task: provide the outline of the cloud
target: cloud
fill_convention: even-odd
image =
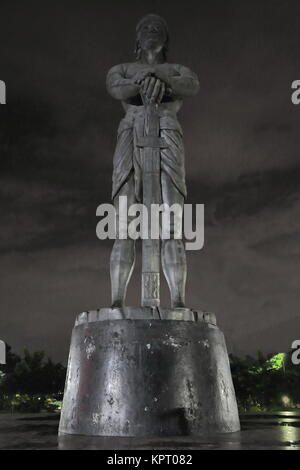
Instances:
[[[298,77],[298,36],[296,24],[299,2],[269,4],[261,1],[239,2],[190,1],[186,10],[172,1],[133,0],[130,7],[115,0],[104,6],[95,0],[87,3],[65,0],[47,5],[32,1],[3,4],[0,39],[5,48],[1,57],[1,79],[7,83],[7,105],[0,108],[0,194],[1,216],[0,249],[1,281],[1,334],[14,347],[44,348],[57,359],[66,358],[70,331],[77,311],[109,305],[109,257],[111,243],[97,241],[95,234],[97,205],[110,200],[112,163],[117,126],[124,112],[120,103],[108,96],[105,87],[106,73],[113,64],[132,60],[135,22],[145,13],[155,10],[165,16],[170,26],[171,40],[169,61],[186,64],[200,76],[200,95],[185,101],[179,115],[184,131],[189,202],[204,203],[206,217],[205,246],[203,251],[188,254],[189,267],[187,300],[189,305],[215,311],[232,349],[249,351],[262,346],[255,337],[265,339],[265,348],[283,348],[279,329],[283,326],[293,334],[294,316],[299,306],[297,283],[299,268],[298,234],[299,192],[299,110],[290,102],[290,83]],[[139,303],[139,259],[129,290],[129,302]],[[168,303],[168,289],[162,281],[163,302]],[[266,334],[272,324],[272,339]]]

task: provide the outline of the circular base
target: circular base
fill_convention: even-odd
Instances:
[[[166,320],[130,320],[109,320],[79,323],[73,330],[65,392],[59,429],[59,433],[107,436],[152,436],[199,435],[214,432],[234,432],[240,429],[236,402],[224,337],[222,333],[215,325],[205,322]]]
[[[140,307],[126,306],[122,308],[104,308],[83,312],[77,316],[75,326],[83,323],[110,320],[120,320],[124,319],[137,320],[170,320],[193,321],[204,321],[216,325],[216,318],[214,313],[204,311],[197,309],[181,308],[169,309],[171,308],[153,307]]]

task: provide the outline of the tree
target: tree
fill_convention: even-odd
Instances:
[[[0,385],[0,408],[2,403],[2,408],[7,406],[7,402],[11,402],[12,406],[20,411],[28,410],[33,411],[38,411],[57,401],[62,399],[66,372],[66,368],[60,363],[54,364],[50,358],[46,359],[44,351],[39,351],[31,353],[25,349],[23,358],[9,353],[10,361],[7,365],[7,369],[2,377]]]

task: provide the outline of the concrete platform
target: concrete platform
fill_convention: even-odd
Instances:
[[[65,434],[58,437],[59,414],[48,413],[22,414],[18,413],[10,414],[0,413],[0,450],[106,450],[113,450],[121,453],[124,450],[128,456],[128,451],[157,451],[162,452],[166,450],[173,452],[184,450],[206,450],[300,450],[300,413],[296,411],[282,411],[270,413],[252,413],[240,416],[242,430],[238,432],[204,436],[139,437],[109,437],[69,435]],[[103,463],[100,457],[99,464]]]

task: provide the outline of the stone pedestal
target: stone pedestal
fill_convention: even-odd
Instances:
[[[107,309],[83,313],[78,317],[73,331],[59,433],[101,436],[176,436],[200,435],[217,432],[234,432],[240,429],[235,395],[224,337],[216,325],[214,315],[195,310],[184,309],[172,310],[156,308],[128,308],[123,312]]]

